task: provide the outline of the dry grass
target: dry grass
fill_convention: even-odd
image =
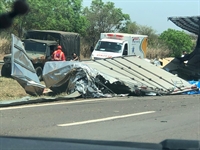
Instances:
[[[3,77],[0,76],[0,101],[5,100],[12,100],[24,97],[24,96],[28,96],[28,93],[27,95],[24,89],[23,89],[17,81],[11,78],[7,78]],[[2,66],[1,64],[0,67],[0,71],[2,67]]]
[[[168,49],[164,49],[163,47],[163,49],[159,48],[155,49],[149,48],[147,50],[147,56],[146,57],[150,59],[158,58],[162,59],[163,58],[169,57],[170,55],[170,51]]]
[[[11,44],[10,40],[9,40],[5,38],[0,38],[0,54],[2,58],[2,55],[10,53],[10,48]]]
[[[3,60],[4,54],[0,54],[0,62]]]
[[[25,97],[23,96],[28,96],[25,91],[19,84],[17,81],[11,78],[8,78],[0,77],[0,100],[10,100]]]
[[[9,42],[11,41],[5,38],[0,38],[0,61],[2,61],[4,56],[4,54],[6,54],[10,53],[10,45],[11,43]]]
[[[10,100],[14,100],[22,98],[26,96],[30,97],[32,99],[42,98],[46,98],[50,96],[50,97],[54,98],[59,97],[66,96],[66,93],[62,93],[58,95],[55,95],[50,92],[52,90],[50,90],[46,88],[46,89],[44,90],[48,92],[44,92],[43,95],[39,96],[34,96],[28,95],[25,91],[20,85],[17,81],[11,78],[8,78],[0,77],[0,101]],[[41,84],[45,85],[44,81],[43,83],[42,81]]]
[[[29,95],[28,95],[20,84],[15,80],[11,78],[7,78],[3,77],[0,76],[0,101],[5,100],[12,100],[21,98],[25,96],[28,96],[33,97]],[[45,85],[44,81],[42,81],[41,84]],[[1,64],[0,67],[0,71],[2,67],[2,66]]]
[[[80,59],[83,60],[90,58],[91,54],[90,47],[91,49],[92,44],[90,43],[82,37],[81,36],[80,50]]]

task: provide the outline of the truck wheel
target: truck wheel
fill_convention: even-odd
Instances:
[[[4,77],[11,77],[11,68],[10,67],[6,67],[6,65],[4,64],[1,69],[1,76]]]
[[[40,81],[42,81],[42,67],[37,67],[35,68],[36,72],[36,73]]]

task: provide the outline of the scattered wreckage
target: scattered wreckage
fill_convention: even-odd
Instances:
[[[78,33],[49,30],[29,30],[31,31],[27,31],[25,38],[23,41],[23,45],[26,51],[27,56],[28,56],[32,63],[40,80],[42,80],[42,73],[44,66],[46,62],[51,60],[51,56],[54,51],[57,47],[58,44],[62,46],[62,51],[66,54],[67,58],[68,61],[71,57],[70,53],[75,52],[79,57],[80,53],[80,36]],[[10,77],[11,73],[11,54],[8,54],[4,56],[3,61],[4,59],[4,64],[2,67],[1,72],[1,76],[8,77]]]
[[[49,88],[56,94],[64,93],[71,94],[75,92],[79,92],[82,96],[86,98],[91,97],[106,97],[124,95],[133,95],[137,96],[144,95],[162,95],[177,94],[195,90],[197,89],[197,87],[188,83],[188,82],[144,60],[135,56],[120,57],[103,59],[101,60],[94,60],[77,62],[71,61],[64,61],[60,62],[56,61],[49,61],[45,63],[43,71],[43,78],[45,85],[41,84],[41,83],[31,62],[24,49],[22,41],[19,38],[12,34],[12,54],[11,61],[12,67],[11,74],[14,79],[23,87],[28,94],[33,95],[42,95],[45,88]]]

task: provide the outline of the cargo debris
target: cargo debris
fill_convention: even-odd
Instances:
[[[99,60],[84,61],[80,62],[68,61],[64,61],[60,62],[56,61],[52,61],[46,62],[43,71],[43,78],[46,86],[42,85],[31,62],[28,58],[26,52],[20,39],[14,35],[12,35],[12,75],[25,90],[28,94],[35,95],[42,95],[45,87],[50,88],[54,93],[58,94],[63,93],[70,94],[78,91],[83,97],[107,97],[123,95],[133,95],[137,96],[144,95],[162,95],[177,94],[195,90],[197,87],[188,83],[188,82],[142,59],[134,56],[130,56],[115,58],[110,58]]]

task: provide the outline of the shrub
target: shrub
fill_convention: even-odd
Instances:
[[[160,59],[165,58],[170,56],[170,50],[166,49],[158,48],[149,48],[147,49],[147,53],[146,57],[149,59],[160,58]]]
[[[6,38],[0,38],[0,54],[6,54],[10,53],[10,50],[11,44],[10,40],[9,40]]]

